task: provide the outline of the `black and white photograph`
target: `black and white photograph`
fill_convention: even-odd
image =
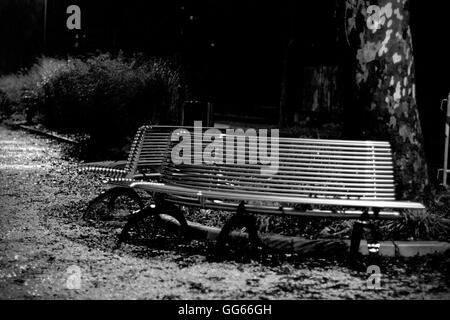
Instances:
[[[450,81],[450,28],[445,1],[395,0],[239,0],[0,0],[0,300],[173,300],[164,307],[168,313],[185,319],[245,316],[249,318],[278,314],[284,301],[337,300],[450,300]]]

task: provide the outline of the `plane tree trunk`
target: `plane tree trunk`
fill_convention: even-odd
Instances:
[[[409,23],[409,0],[383,0],[373,1],[357,0],[348,0],[345,5],[346,15],[346,38],[357,62],[353,64],[353,83],[351,87],[354,91],[354,97],[360,119],[361,137],[369,139],[387,140],[391,142],[394,155],[394,166],[396,171],[397,195],[400,199],[417,200],[423,199],[429,183],[427,166],[424,155],[423,140],[415,94],[415,75],[411,33]]]

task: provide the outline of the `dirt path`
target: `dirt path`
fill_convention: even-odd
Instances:
[[[111,249],[116,235],[101,228],[86,224],[79,219],[80,209],[101,190],[100,182],[85,176],[79,176],[74,169],[75,162],[63,157],[63,145],[19,131],[13,131],[0,126],[0,299],[180,299],[231,299],[254,298],[282,299],[315,298],[328,299],[433,298],[450,298],[449,289],[442,274],[417,262],[413,268],[387,263],[382,267],[383,273],[380,290],[367,289],[367,274],[350,270],[340,263],[317,259],[303,260],[297,257],[277,261],[241,263],[235,262],[210,263],[201,250],[195,250],[195,243],[180,246],[179,250],[158,250],[150,247],[126,245],[118,250]],[[79,268],[81,275],[80,287],[75,290],[70,273],[71,268]]]

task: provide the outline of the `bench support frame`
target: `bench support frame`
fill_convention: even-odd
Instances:
[[[117,199],[121,196],[126,196],[132,200],[138,205],[141,210],[145,207],[141,198],[135,190],[127,187],[113,187],[103,192],[99,195],[90,201],[89,202],[86,209],[83,214],[82,219],[88,219],[88,216],[94,206],[104,200],[108,200],[107,209],[108,214],[110,214],[114,211],[115,207],[115,203]]]
[[[378,254],[379,248],[379,242],[380,236],[376,220],[370,220],[368,212],[368,209],[364,209],[360,219],[354,222],[351,238],[350,251],[350,258],[357,258],[359,251],[360,244],[364,234],[364,229],[369,229],[371,237],[368,241],[368,248],[370,254]],[[375,218],[378,218],[379,209],[374,211]]]
[[[108,205],[108,210],[112,212],[115,208],[115,203],[117,199],[121,196],[126,196],[133,200],[134,201],[139,205],[140,209],[144,209],[144,204],[141,198],[136,191],[130,188],[126,187],[115,187],[111,189],[110,188],[111,193],[110,200],[109,198]]]
[[[154,198],[155,201],[154,206],[147,206],[132,214],[123,228],[118,238],[117,247],[127,240],[129,236],[128,232],[130,231],[133,226],[147,217],[151,216],[155,216],[159,217],[160,214],[165,214],[170,216],[176,219],[180,226],[180,236],[184,238],[188,237],[188,225],[183,213],[177,206],[166,201],[165,201],[163,196],[156,195]]]
[[[246,210],[245,205],[242,200],[239,204],[235,214],[228,220],[222,228],[219,234],[216,246],[218,254],[224,251],[227,239],[228,239],[231,232],[234,228],[243,226],[246,228],[251,246],[254,248],[263,247],[263,244],[261,240],[258,235],[257,228],[256,217],[250,213]]]

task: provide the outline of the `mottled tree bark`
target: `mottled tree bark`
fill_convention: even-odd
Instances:
[[[414,199],[421,200],[428,184],[428,175],[423,148],[423,140],[415,94],[414,64],[411,35],[409,21],[408,0],[379,0],[375,1],[355,0],[347,0],[346,5],[346,19],[347,33],[350,45],[354,50],[356,62],[354,74],[356,100],[358,107],[362,109],[362,136],[368,139],[387,140],[391,142],[394,154],[394,166],[396,170],[397,196],[403,199]]]

